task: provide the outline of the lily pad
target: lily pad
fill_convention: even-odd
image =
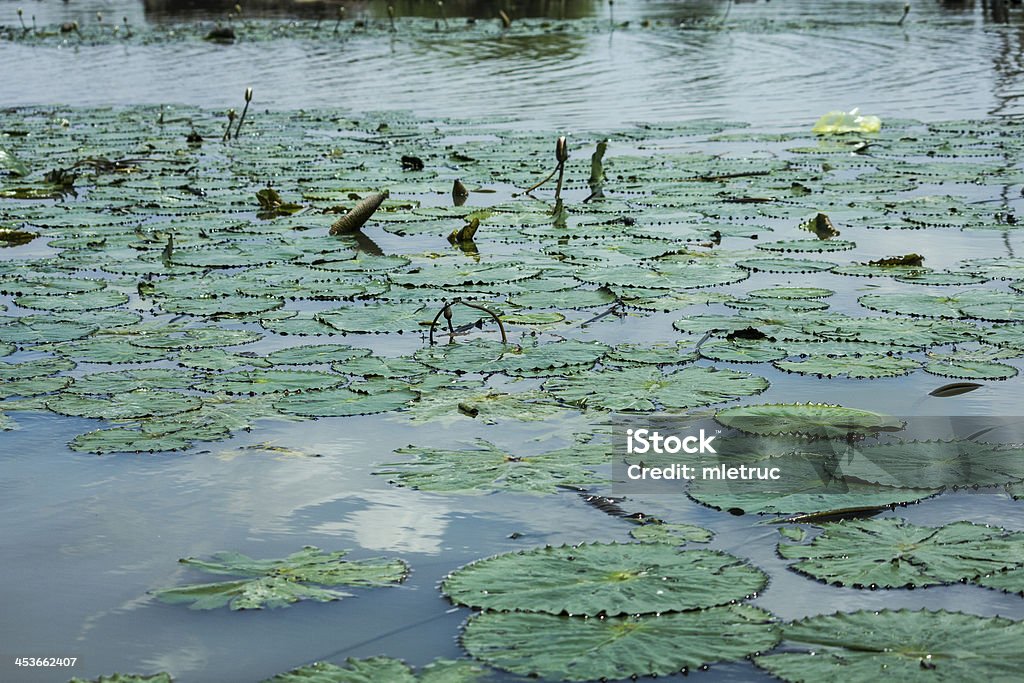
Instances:
[[[815,375],[819,377],[832,377],[843,376],[853,379],[871,379],[906,375],[921,367],[919,361],[881,354],[870,355],[846,355],[840,356],[822,355],[810,356],[799,361],[779,360],[773,364],[781,370],[794,373]]]
[[[211,560],[181,559],[181,563],[208,573],[253,577],[241,580],[201,584],[152,591],[157,600],[173,604],[188,603],[191,609],[214,609],[227,605],[233,610],[282,607],[300,600],[329,601],[338,600],[351,594],[317,586],[385,586],[400,583],[408,574],[408,566],[401,560],[374,559],[353,561],[343,559],[348,551],[325,552],[309,545],[302,550],[279,560],[256,560],[235,552],[214,553]]]
[[[605,481],[590,469],[594,466],[605,465],[611,462],[611,447],[598,444],[582,444],[530,456],[516,456],[486,441],[478,440],[476,450],[454,450],[412,446],[396,450],[397,454],[416,456],[413,462],[389,463],[375,474],[391,477],[397,485],[428,491],[468,493],[499,491],[512,491],[538,494],[558,492],[564,486],[587,488]]]
[[[729,554],[710,550],[680,550],[665,543],[593,543],[573,546],[546,547],[506,554],[474,562],[451,574],[442,584],[442,591],[455,603],[477,608],[594,616],[610,616],[691,610],[723,605],[752,596],[766,586],[767,578],[760,570]]]
[[[399,410],[418,396],[407,383],[386,378],[376,378],[363,382],[351,384],[348,388],[335,387],[286,396],[273,404],[275,408],[284,413],[309,417],[344,417],[358,415],[365,415]]]
[[[958,522],[937,528],[918,526],[901,519],[850,520],[824,526],[824,531],[808,545],[779,545],[779,553],[784,559],[798,560],[791,568],[814,578],[837,585],[871,588],[919,587],[952,583],[1024,565],[1024,533],[967,522]]]
[[[639,367],[615,370],[611,369],[579,375],[551,378],[542,387],[562,401],[578,407],[617,411],[648,412],[659,410],[675,410],[708,405],[760,393],[768,387],[768,380],[743,372],[705,367],[688,367],[665,374],[659,368]]]
[[[983,617],[948,611],[887,610],[869,610],[811,617],[785,625],[782,636],[788,644],[806,651],[762,655],[754,658],[756,665],[786,681],[866,681],[878,679],[879,675],[902,681],[959,681],[980,678],[988,680],[1013,680],[1024,667],[1024,654],[1017,646],[1024,634],[1024,623],[999,617]]]
[[[487,612],[469,619],[461,642],[471,655],[494,667],[524,676],[563,681],[617,680],[643,676],[668,676],[680,671],[697,670],[714,662],[740,660],[751,654],[771,649],[778,641],[778,629],[769,613],[747,605],[732,605],[702,610],[635,617],[615,617],[600,619],[586,619],[545,614]]]
[[[823,438],[845,438],[850,435],[867,435],[885,431],[899,431],[905,424],[899,419],[869,411],[830,404],[794,403],[790,404],[764,404],[740,406],[719,410],[714,418],[725,426],[734,428],[750,434],[763,435],[798,435]]]
[[[705,543],[710,541],[714,536],[713,532],[698,526],[688,524],[666,523],[647,523],[636,527],[630,531],[630,535],[638,541],[649,543],[664,543],[679,546],[689,542]]]
[[[290,370],[255,369],[246,371],[219,374],[195,385],[196,389],[211,392],[222,392],[230,394],[255,394],[300,392],[327,389],[346,382],[346,378],[338,375],[323,372]]]

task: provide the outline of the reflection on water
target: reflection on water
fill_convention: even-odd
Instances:
[[[532,30],[530,36],[463,30],[457,17],[475,15],[494,23],[498,4],[445,4],[451,28],[418,33],[402,25],[402,16],[437,16],[437,4],[424,0],[398,5],[397,33],[384,35],[353,30],[356,17],[387,16],[383,1],[354,5],[338,35],[332,34],[333,17],[328,17],[316,40],[246,42],[247,9],[234,24],[240,40],[228,46],[192,42],[96,45],[71,37],[60,47],[0,43],[0,71],[20,76],[0,80],[0,99],[7,105],[66,103],[89,105],[185,103],[216,107],[236,107],[247,85],[255,86],[258,106],[276,108],[343,106],[359,111],[408,108],[432,117],[512,117],[521,125],[556,130],[604,129],[635,121],[662,121],[711,116],[744,120],[771,126],[813,121],[824,110],[857,107],[880,116],[932,119],[1024,114],[1020,27],[988,25],[979,6],[916,5],[904,26],[896,26],[903,4],[822,0],[812,3],[740,3],[733,6],[721,27],[722,2],[621,1],[613,6],[616,23],[630,21],[630,27],[611,31],[603,21],[611,9],[603,2],[566,1],[566,15],[603,19],[590,30]],[[86,36],[96,29],[96,10],[136,25],[149,21],[195,22],[203,13],[143,13],[141,5],[125,0],[83,0],[72,3],[38,3],[32,7],[40,24],[78,20]],[[561,3],[552,1],[516,5],[524,14],[560,15]],[[16,23],[13,0],[0,3],[0,22]],[[685,29],[699,19],[703,29]],[[644,18],[659,24],[641,28]],[[312,30],[316,20],[301,19]]]

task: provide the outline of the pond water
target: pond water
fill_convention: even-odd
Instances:
[[[313,661],[387,655],[417,666],[464,655],[457,636],[471,609],[454,607],[436,588],[448,573],[481,557],[549,544],[628,540],[634,521],[599,511],[578,493],[456,495],[397,488],[375,473],[406,444],[467,447],[478,437],[526,455],[562,446],[572,434],[594,428],[585,412],[539,423],[504,421],[493,427],[468,419],[416,425],[401,413],[295,421],[264,420],[227,438],[166,455],[89,455],[67,447],[76,436],[98,427],[95,420],[25,410],[13,413],[19,429],[0,433],[0,578],[0,680],[30,683],[121,672],[171,672],[179,683],[256,681]],[[648,1],[529,3],[510,12],[516,20],[569,22],[566,31],[462,33],[466,16],[497,25],[497,4],[449,4],[442,20],[433,2],[397,4],[397,31],[389,34],[384,3],[351,5],[339,34],[333,34],[334,8],[243,9],[233,46],[166,38],[170,28],[222,20],[226,9],[147,8],[125,0],[40,1],[29,4],[0,0],[0,26],[18,26],[17,7],[41,26],[77,21],[83,34],[39,42],[0,39],[0,101],[6,107],[49,107],[73,119],[78,108],[180,105],[210,112],[240,106],[245,87],[255,87],[253,119],[305,109],[340,109],[371,121],[405,110],[421,120],[457,119],[452,141],[513,131],[577,134],[584,141],[643,122],[680,122],[708,118],[752,123],[755,131],[803,131],[825,111],[855,107],[886,120],[1007,119],[1024,115],[1021,27],[991,24],[974,3],[932,3],[914,8],[900,27],[901,2],[676,2]],[[1016,595],[961,584],[918,590],[862,590],[829,586],[794,573],[775,551],[781,537],[763,516],[735,516],[700,505],[683,495],[630,494],[623,509],[714,530],[712,547],[748,560],[769,574],[771,584],[751,602],[785,620],[838,611],[929,607],[1024,620],[1024,602]],[[402,557],[413,569],[397,588],[360,589],[337,605],[302,602],[282,610],[198,612],[153,601],[147,591],[198,580],[178,559],[234,550],[256,558],[284,557],[305,545],[352,550],[352,558]],[[767,377],[771,388],[746,402],[831,402],[898,415],[970,415],[1010,421],[1024,397],[1024,382],[1012,378],[948,400],[927,395],[949,380],[922,372],[875,380],[831,379],[785,373],[770,365],[717,364]],[[841,236],[858,244],[836,261],[862,262],[918,251],[932,270],[955,269],[962,260],[1024,255],[1020,231],[881,231],[850,223]],[[963,520],[1024,530],[1024,508],[1000,490],[950,492],[880,515],[932,526]],[[879,278],[755,272],[746,280],[714,289],[734,296],[778,284],[833,287],[832,312],[855,313],[859,296],[876,292],[917,292],[921,286]],[[620,142],[609,158],[684,153],[783,155],[792,142],[667,137],[643,144]],[[572,336],[609,343],[674,341],[680,311],[606,319]],[[387,356],[412,353],[426,344],[422,334],[347,336],[343,341]],[[441,249],[426,237],[406,238],[375,230],[371,238],[385,255]],[[699,675],[708,681],[774,680],[748,662],[733,662]],[[97,11],[109,26],[121,22],[159,37],[150,42],[95,39]],[[970,187],[969,201],[1018,201],[1022,182]],[[78,666],[62,671],[15,667],[17,656],[78,656]],[[0,252],[0,260],[49,258],[59,251],[40,240]],[[513,200],[513,185],[495,183],[495,194],[472,194],[469,204],[484,207]],[[290,21],[304,37],[245,38]],[[295,337],[268,336],[251,348],[261,354],[296,343]],[[523,244],[495,242],[485,256],[517,256]],[[590,191],[578,181],[566,191],[566,204],[579,204]],[[4,224],[19,219],[17,200],[0,203]],[[418,196],[425,206],[449,207],[450,196]],[[915,182],[910,195],[941,193],[943,188]],[[338,302],[305,302],[290,308],[322,311]],[[716,302],[685,314],[734,312]],[[196,114],[209,144],[213,115]],[[6,361],[32,360],[40,354],[22,348]],[[112,369],[83,362],[75,374]],[[9,315],[26,314],[4,295]],[[765,221],[781,231],[792,219]],[[496,672],[492,680],[519,680]],[[1020,357],[1002,361],[1023,368]]]

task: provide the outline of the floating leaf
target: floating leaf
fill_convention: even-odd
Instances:
[[[341,417],[388,412],[401,409],[418,395],[404,382],[389,379],[375,378],[364,382],[352,384],[347,388],[330,388],[286,396],[273,404],[275,408],[284,413],[312,417]]]
[[[651,543],[664,543],[679,546],[689,542],[707,543],[715,536],[711,531],[694,525],[669,523],[647,523],[636,527],[630,531],[630,535],[637,541]]]
[[[936,494],[937,489],[917,488],[895,488],[865,483],[844,476],[846,468],[837,466],[835,460],[818,453],[790,452],[752,464],[762,469],[778,468],[780,477],[776,480],[758,478],[716,479],[705,476],[691,481],[687,493],[695,500],[705,505],[734,513],[779,514],[814,513],[844,508],[879,507],[918,501]]]
[[[999,485],[1024,478],[1024,448],[964,440],[947,441],[908,441],[856,447],[845,455],[843,469],[846,474],[865,481],[894,486],[917,486],[931,488],[950,488],[966,486],[986,486]]]
[[[799,560],[791,568],[817,579],[834,584],[862,588],[918,587],[951,583],[1024,565],[1024,534],[967,522],[958,522],[937,528],[918,526],[901,519],[885,518],[869,520],[855,520],[825,525],[823,532],[808,545],[778,545],[782,558]]]
[[[561,486],[587,488],[605,480],[586,467],[608,464],[611,460],[611,450],[609,446],[597,444],[581,444],[531,456],[514,456],[486,441],[479,440],[475,450],[451,450],[412,446],[397,450],[398,454],[416,456],[413,462],[389,463],[378,474],[392,477],[396,484],[420,490],[464,493],[505,490],[532,493],[557,493]]]
[[[639,367],[614,370],[610,369],[576,376],[558,377],[547,380],[542,388],[566,403],[584,408],[595,408],[605,410],[647,412],[657,410],[675,410],[707,405],[760,393],[769,386],[766,379],[743,372],[703,367],[689,367],[665,374],[658,368]]]
[[[86,680],[75,677],[70,679],[69,683],[174,683],[171,675],[165,672],[162,672],[151,675],[131,674],[124,674],[116,673],[109,675],[102,675],[97,678]]]
[[[874,354],[870,355],[852,355],[834,356],[824,355],[810,356],[805,359],[797,361],[779,360],[773,364],[781,370],[795,373],[816,375],[820,377],[830,377],[844,376],[854,379],[869,379],[900,376],[908,374],[921,367],[917,361],[883,354]]]
[[[722,424],[751,434],[764,435],[783,435],[788,434],[827,438],[845,438],[850,435],[866,435],[886,431],[895,431],[903,428],[904,423],[899,419],[868,411],[830,404],[765,404],[740,406],[719,410],[714,418]]]
[[[579,681],[627,679],[636,676],[668,676],[680,671],[697,670],[713,662],[739,660],[753,653],[771,649],[778,640],[778,630],[768,612],[745,605],[730,606],[653,616],[588,619],[543,614],[487,612],[469,619],[462,638],[463,645],[471,655],[492,666],[521,675],[551,680]]]
[[[343,383],[347,380],[339,375],[322,372],[290,370],[255,369],[251,370],[220,374],[202,382],[195,388],[210,392],[222,392],[230,394],[248,394],[285,393],[327,389]]]
[[[458,604],[484,609],[594,616],[609,616],[690,610],[725,604],[751,596],[766,586],[767,578],[761,571],[731,555],[717,551],[703,550],[682,551],[664,543],[618,544],[591,543],[572,546],[546,547],[502,555],[474,562],[451,574],[442,584],[442,591]]]
[[[598,342],[589,342],[573,340],[543,344],[524,344],[520,345],[506,344],[498,341],[477,339],[471,342],[428,347],[416,353],[415,358],[426,365],[449,372],[487,374],[498,372],[513,375],[520,375],[536,371],[571,366],[590,366],[602,357],[608,350],[607,346]]]
[[[214,553],[211,560],[181,559],[182,563],[209,573],[254,577],[242,580],[201,584],[158,590],[151,593],[159,600],[170,603],[188,603],[191,609],[213,609],[228,605],[232,610],[281,607],[302,600],[325,602],[348,597],[349,593],[312,586],[385,586],[400,583],[408,575],[408,566],[400,560],[373,559],[352,561],[343,559],[347,551],[325,553],[316,547],[309,546],[280,560],[256,560],[235,552]]]
[[[119,420],[172,415],[196,409],[202,404],[198,397],[163,391],[150,391],[143,388],[129,392],[119,393],[109,397],[84,396],[66,393],[47,401],[46,405],[50,410],[64,415]]]
[[[880,671],[894,680],[909,681],[943,680],[948,681],[971,680],[978,677],[989,680],[1013,680],[1024,667],[1024,655],[1017,645],[1024,636],[1024,624],[1000,617],[985,617],[945,611],[869,610],[811,617],[785,625],[782,635],[786,642],[808,652],[788,652],[757,656],[754,660],[758,666],[786,681],[860,681],[877,680]]]

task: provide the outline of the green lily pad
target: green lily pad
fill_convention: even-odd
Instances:
[[[741,430],[746,433],[760,435],[799,435],[824,438],[845,438],[850,435],[864,435],[875,434],[881,431],[896,431],[903,428],[904,423],[896,418],[868,411],[830,404],[765,404],[740,406],[719,410],[714,418],[725,426]]]
[[[714,662],[740,660],[754,653],[769,650],[777,643],[779,630],[768,612],[746,605],[732,605],[702,610],[635,617],[588,619],[545,614],[486,612],[469,619],[461,642],[471,655],[496,668],[525,676],[564,681],[618,680],[641,676],[667,676],[682,671],[697,670]]]
[[[71,393],[82,395],[93,394],[121,394],[138,390],[162,390],[187,389],[194,381],[194,376],[190,373],[181,370],[161,368],[144,368],[110,372],[95,373],[75,378],[74,383],[67,389]]]
[[[871,379],[906,375],[920,368],[920,363],[914,360],[881,354],[847,355],[840,356],[818,355],[795,361],[785,360],[775,361],[774,365],[781,370],[794,373],[814,375],[827,378],[843,376],[853,379]]]
[[[151,675],[131,674],[124,674],[116,673],[109,675],[102,675],[97,678],[88,680],[75,677],[70,679],[69,683],[174,683],[171,675],[165,672],[162,672]]]
[[[0,400],[15,396],[29,397],[59,391],[71,383],[71,378],[64,376],[43,376],[26,379],[13,379],[0,381]]]
[[[616,411],[648,412],[658,410],[676,410],[708,405],[760,393],[768,387],[768,381],[763,378],[742,372],[704,367],[688,367],[665,374],[659,368],[637,367],[638,368],[610,369],[579,375],[552,378],[546,381],[543,388],[565,403],[579,407]]]
[[[10,363],[0,362],[0,381],[23,379],[27,379],[54,374],[75,368],[75,363],[63,358],[55,358],[51,357],[17,363]]]
[[[694,500],[710,507],[735,513],[774,514],[814,513],[845,508],[882,507],[918,501],[936,494],[938,489],[916,488],[896,488],[861,482],[844,476],[847,468],[818,453],[789,452],[752,464],[764,468],[779,468],[780,476],[778,480],[746,479],[720,479],[698,478],[691,481],[687,493]]]
[[[748,259],[737,261],[736,265],[749,270],[774,273],[809,273],[827,271],[835,268],[837,264],[830,262],[807,259],[789,258],[764,258],[762,259]]]
[[[259,394],[301,392],[328,389],[346,382],[346,378],[338,375],[323,372],[290,370],[255,369],[216,375],[194,386],[198,389],[210,392],[223,392],[229,394],[255,395]]]
[[[546,547],[502,555],[474,562],[454,572],[442,584],[442,591],[455,603],[483,609],[595,616],[611,616],[692,610],[727,604],[754,595],[766,585],[767,577],[759,570],[730,554],[708,550],[680,550],[665,543],[593,543],[573,546]]]
[[[567,408],[548,395],[538,391],[508,393],[486,388],[453,386],[419,393],[417,400],[407,405],[411,421],[415,423],[438,422],[448,422],[460,419],[475,419],[486,424],[496,424],[499,420],[510,419],[525,421],[541,421],[566,412]]]
[[[901,519],[850,520],[824,526],[824,531],[808,545],[779,545],[779,553],[784,559],[798,560],[791,568],[814,578],[837,585],[870,588],[918,587],[951,583],[1024,565],[1024,533],[967,522],[958,522],[937,528],[918,526]]]
[[[437,659],[424,667],[416,674],[410,666],[399,660],[386,657],[372,657],[364,659],[347,658],[343,667],[327,662],[316,662],[267,679],[264,683],[374,683],[378,681],[392,683],[476,683],[488,677],[488,672],[483,666],[468,660],[455,660]]]
[[[356,358],[367,357],[373,352],[369,349],[352,347],[347,345],[331,344],[322,345],[308,345],[283,348],[268,354],[264,359],[274,365],[295,365],[324,364],[338,362],[344,362]]]
[[[664,543],[679,546],[689,542],[705,543],[710,541],[714,535],[712,531],[694,525],[670,523],[647,523],[636,527],[630,531],[630,535],[638,541],[648,543]]]
[[[562,486],[589,488],[605,480],[586,467],[611,463],[611,450],[609,446],[597,444],[582,444],[530,456],[515,456],[486,441],[478,440],[476,450],[453,450],[412,446],[397,450],[398,454],[416,456],[412,462],[387,463],[386,468],[374,473],[390,477],[395,484],[428,491],[468,493],[500,491],[512,491],[537,494],[558,492]]]
[[[128,302],[130,297],[120,293],[106,290],[87,292],[86,293],[69,295],[54,295],[32,294],[15,297],[14,303],[24,308],[61,312],[85,311],[116,307]]]
[[[542,344],[504,344],[498,341],[477,339],[466,343],[433,346],[422,349],[415,354],[416,359],[428,366],[449,372],[487,374],[498,372],[513,375],[521,375],[535,371],[572,366],[589,366],[601,358],[608,350],[607,346],[598,342],[571,340]]]
[[[134,391],[118,393],[110,397],[98,397],[77,395],[68,393],[62,394],[45,402],[48,409],[60,414],[73,416],[119,420],[172,415],[196,409],[202,404],[198,397],[163,391],[152,391],[144,389],[139,389]]]
[[[966,440],[948,441],[902,441],[866,446],[857,446],[845,455],[843,472],[864,481],[893,486],[918,486],[930,488],[945,488],[1000,485],[1024,478],[1024,448]]]
[[[399,410],[418,396],[405,382],[382,378],[375,378],[364,382],[351,384],[348,388],[330,388],[287,396],[275,402],[274,407],[283,413],[311,417],[341,417],[372,414]]]
[[[302,550],[279,560],[256,560],[235,552],[214,553],[211,560],[181,559],[181,563],[208,573],[252,577],[241,580],[192,585],[151,591],[158,600],[173,604],[189,604],[191,609],[215,609],[227,605],[233,610],[282,607],[300,600],[324,602],[342,599],[351,594],[317,586],[387,586],[402,582],[408,574],[408,566],[401,560],[372,559],[351,561],[343,559],[347,551],[325,553],[318,548],[307,546]]]
[[[405,332],[421,329],[426,329],[436,313],[435,309],[416,303],[407,304],[372,304],[336,309],[317,314],[316,319],[337,331],[351,333],[372,333]],[[456,319],[461,324],[458,315],[463,307],[456,307]]]
[[[1024,635],[1024,623],[999,617],[983,617],[942,610],[941,611],[869,610],[811,617],[785,625],[782,635],[786,642],[804,651],[762,655],[754,658],[756,665],[785,681],[876,681],[880,674],[899,681],[959,681],[980,678],[987,680],[1013,680],[1024,667],[1024,653],[1016,646]]]

